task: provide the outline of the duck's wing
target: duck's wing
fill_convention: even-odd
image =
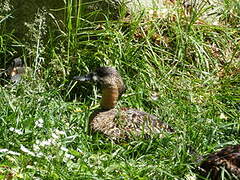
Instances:
[[[117,115],[115,120],[119,126],[125,130],[127,132],[135,134],[133,135],[137,135],[146,134],[146,135],[157,134],[164,132],[162,131],[174,132],[173,128],[172,128],[167,124],[163,122],[157,117],[148,113],[134,109],[131,109],[123,108],[119,111],[119,115],[118,117]]]
[[[157,134],[162,134],[163,131],[174,132],[174,130],[167,124],[159,120],[157,117],[147,113],[133,109],[123,108],[119,110],[117,109],[113,109],[105,111],[101,110],[98,110],[92,113],[90,117],[90,129],[93,131],[102,133],[114,140],[123,139],[128,139],[132,136],[137,136],[135,137],[141,136],[146,137]]]

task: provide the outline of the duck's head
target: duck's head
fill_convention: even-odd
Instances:
[[[8,75],[11,79],[13,82],[18,83],[20,81],[21,77],[21,76],[25,71],[25,67],[24,69],[23,63],[21,59],[22,58],[15,58],[12,62],[11,64],[6,71]]]
[[[86,75],[80,76],[75,76],[74,79],[75,80],[83,82],[88,81],[99,83],[101,87],[103,95],[102,94],[101,108],[104,109],[109,109],[114,108],[115,104],[116,105],[119,95],[120,97],[125,90],[125,86],[123,82],[122,78],[115,68],[111,67],[100,67],[95,70],[95,71],[90,73]]]
[[[23,63],[21,59],[22,58],[15,58],[12,63],[12,67],[23,67]]]

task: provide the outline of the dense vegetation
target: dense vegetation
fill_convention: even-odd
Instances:
[[[200,20],[202,14],[208,7],[202,6],[191,10],[187,16],[181,4],[176,5],[174,13],[161,18],[146,17],[144,13],[137,16],[132,16],[126,20],[124,10],[119,11],[119,20],[111,20],[106,16],[104,21],[93,20],[94,13],[82,14],[77,5],[66,4],[64,23],[52,18],[56,26],[48,26],[45,19],[49,14],[39,11],[33,24],[28,24],[28,37],[24,40],[13,37],[15,32],[9,32],[5,30],[6,21],[12,21],[9,17],[10,11],[1,11],[0,30],[0,44],[1,64],[2,68],[11,61],[12,57],[20,54],[28,68],[19,85],[13,85],[9,82],[0,87],[0,178],[31,179],[159,179],[186,179],[194,176],[193,168],[197,166],[199,157],[229,144],[238,144],[240,140],[239,134],[240,128],[240,53],[239,49],[240,35],[240,5],[238,1],[224,0],[217,26]],[[122,75],[127,86],[127,91],[119,101],[118,106],[133,107],[157,115],[176,129],[176,133],[166,135],[161,139],[141,139],[117,144],[101,136],[88,134],[87,120],[91,112],[99,105],[99,93],[97,88],[89,84],[84,85],[72,81],[72,76],[85,73],[103,65],[116,67]]]

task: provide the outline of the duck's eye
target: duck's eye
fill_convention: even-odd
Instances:
[[[104,77],[104,73],[100,72],[98,74],[99,77]]]

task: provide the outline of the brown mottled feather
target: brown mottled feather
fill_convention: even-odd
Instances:
[[[206,156],[205,160],[202,161],[200,165],[200,175],[204,177],[208,177],[213,180],[219,180],[221,179],[221,175],[222,169],[225,169],[229,174],[238,177],[240,180],[240,145],[234,145],[232,146],[228,146],[222,149],[221,151],[215,152]]]
[[[159,134],[160,136],[163,134],[161,134],[163,130],[170,132],[174,131],[171,127],[164,123],[160,121],[157,117],[144,112],[133,109],[121,108],[123,109],[111,109],[106,111],[98,110],[93,113],[90,117],[90,127],[93,131],[100,132],[114,140],[121,139],[128,139],[132,137],[141,136],[145,137],[147,136],[145,135],[150,136],[153,134]]]

